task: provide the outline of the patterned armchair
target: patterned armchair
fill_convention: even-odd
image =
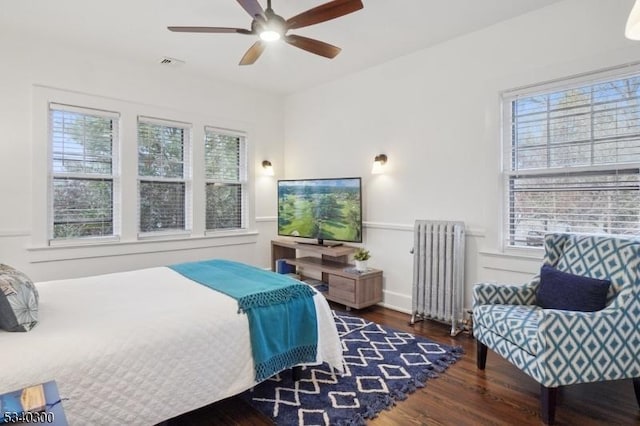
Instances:
[[[473,295],[474,333],[477,340],[477,367],[483,370],[486,364],[487,348],[491,348],[541,384],[541,415],[544,422],[550,425],[554,420],[556,395],[558,387],[572,384],[632,378],[636,397],[640,406],[640,242],[608,237],[550,234],[545,237],[545,263],[563,272],[611,281],[605,309],[594,312],[585,312],[543,309],[535,305],[539,276],[534,277],[531,282],[518,286],[481,283],[474,286]]]

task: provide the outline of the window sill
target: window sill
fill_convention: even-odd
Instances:
[[[246,229],[223,229],[219,230],[209,230],[205,231],[205,237],[223,237],[232,236],[243,235],[249,232],[251,232]]]
[[[504,251],[483,250],[478,253],[482,256],[496,258],[507,258],[523,260],[542,261],[544,254],[544,249],[540,247],[541,248],[505,248]]]
[[[75,244],[69,243],[64,245],[27,247],[31,263],[36,263],[106,257],[179,251],[225,246],[248,244],[255,244],[257,241],[258,231],[246,231],[241,233],[218,235],[209,234],[204,236],[173,237],[162,239],[157,238],[131,241],[113,241],[98,243],[85,243],[79,242]]]
[[[506,249],[503,251],[491,251],[485,250],[479,252],[479,264],[484,270],[521,274],[530,277],[534,276],[539,271],[544,255],[544,250],[540,248],[528,248],[518,249],[512,248]]]
[[[171,231],[149,232],[139,233],[137,242],[143,241],[147,241],[182,240],[186,239],[191,238],[190,231],[180,230],[182,231]]]
[[[90,237],[74,239],[61,239],[49,240],[49,244],[46,248],[64,248],[82,246],[84,247],[89,246],[96,246],[101,245],[118,243],[120,242],[120,238],[116,236],[110,236],[108,237]]]

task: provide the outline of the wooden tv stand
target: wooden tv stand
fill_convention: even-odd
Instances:
[[[327,299],[345,305],[347,309],[352,308],[359,309],[373,305],[382,301],[382,270],[376,269],[370,269],[366,272],[360,273],[346,269],[355,267],[349,263],[349,257],[355,252],[356,247],[344,245],[330,247],[310,244],[304,244],[287,240],[271,240],[271,268],[275,271],[275,260],[283,259],[289,264],[297,267],[304,279],[304,269],[312,270],[321,272],[323,282],[327,283],[329,289],[324,294]],[[305,251],[316,256],[298,256],[298,252]]]

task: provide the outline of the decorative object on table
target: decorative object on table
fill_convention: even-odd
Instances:
[[[366,419],[374,418],[382,409],[391,409],[397,401],[405,399],[418,388],[424,387],[427,380],[436,377],[462,356],[461,348],[443,345],[410,333],[385,327],[356,316],[334,311],[333,313],[344,350],[347,373],[342,376],[334,374],[326,364],[308,367],[302,371],[302,378],[294,385],[291,375],[285,372],[261,383],[253,389],[242,394],[242,398],[255,408],[274,420],[276,425],[337,424],[364,424]]]
[[[285,274],[294,273],[296,272],[296,268],[292,265],[288,264],[285,259],[278,259],[275,263],[275,272],[279,273],[280,274]]]
[[[358,271],[363,272],[367,270],[367,260],[371,258],[370,251],[362,247],[360,247],[355,251],[353,256],[355,263],[355,269]]]
[[[625,379],[632,379],[637,401],[640,406],[640,332],[638,326],[638,313],[640,309],[640,241],[610,237],[563,234],[547,234],[544,239],[545,253],[541,273],[524,285],[500,285],[492,283],[478,283],[473,288],[473,308],[474,334],[477,340],[477,367],[484,371],[486,364],[487,348],[491,348],[540,384],[542,421],[549,424],[554,422],[555,402],[559,387],[574,384]]]

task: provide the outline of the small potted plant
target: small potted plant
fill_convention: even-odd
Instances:
[[[367,261],[371,256],[370,252],[364,248],[360,247],[354,252],[355,268],[358,271],[367,271]]]

